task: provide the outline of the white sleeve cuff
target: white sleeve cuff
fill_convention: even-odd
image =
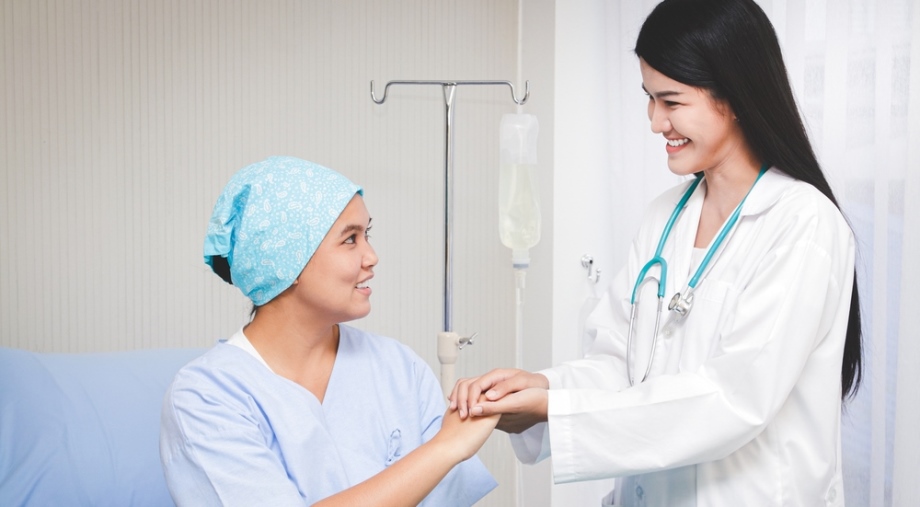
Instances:
[[[517,457],[522,463],[529,464],[534,464],[545,459],[551,455],[550,438],[550,434],[548,428],[548,423],[542,422],[519,434],[509,434],[512,447]]]

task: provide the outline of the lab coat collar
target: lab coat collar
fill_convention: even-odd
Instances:
[[[696,268],[691,262],[693,249],[704,198],[706,181],[704,180],[697,188],[685,205],[684,214],[672,233],[675,237],[675,245],[690,245],[686,248],[674,247],[671,271],[673,275],[668,278],[668,290],[673,292],[682,288],[691,275],[691,270]],[[740,217],[755,216],[769,210],[780,198],[794,182],[794,179],[774,168],[770,168],[760,179],[748,196],[741,211]],[[686,187],[682,187],[680,194],[675,194],[678,200]]]
[[[759,180],[746,199],[741,211],[741,217],[756,215],[764,212],[772,207],[796,180],[772,166]],[[698,208],[701,208],[705,192],[706,180],[696,189],[687,204],[687,211],[693,210],[697,212],[696,220],[698,221]]]

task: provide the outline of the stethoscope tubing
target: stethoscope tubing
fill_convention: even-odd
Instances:
[[[655,280],[657,284],[658,305],[654,333],[650,353],[645,372],[639,383],[644,382],[651,370],[660,327],[662,305],[667,285],[667,262],[661,254],[674,224],[682,213],[689,199],[703,178],[698,176],[686,190],[672,212],[663,230],[654,255],[641,269],[631,294],[630,302],[631,306],[627,338],[626,362],[627,366],[627,377],[631,386],[635,385],[631,365],[631,353],[635,322],[638,308],[637,295],[640,287],[650,280]],[[685,317],[692,307],[693,292],[709,268],[714,256],[720,249],[733,230],[745,201],[768,168],[768,164],[763,164],[754,182],[728,219],[723,225],[684,290],[675,294],[669,306],[669,310],[676,312],[681,318]],[[660,279],[647,276],[648,271],[657,263],[660,267]]]
[[[661,268],[660,280],[658,280],[658,297],[663,299],[666,287],[667,269],[667,261],[661,256],[666,241],[670,235],[671,230],[674,224],[683,210],[687,202],[703,178],[698,176],[691,184],[685,192],[675,207],[662,233],[654,255],[644,266],[640,272],[631,295],[630,304],[635,304],[637,292],[642,283],[645,278],[648,271],[654,264],[659,264]]]

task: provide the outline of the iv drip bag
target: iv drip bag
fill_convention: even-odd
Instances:
[[[504,114],[501,121],[500,132],[500,144],[501,164],[526,164],[535,165],[537,161],[537,137],[540,130],[536,116],[531,114]]]
[[[537,184],[536,151],[537,146],[538,124],[536,116],[528,114],[504,114],[501,121],[500,134],[499,220],[499,230],[502,243],[513,251],[512,260],[515,268],[526,268],[529,264],[529,249],[537,244],[540,238],[541,219],[539,201],[539,189]]]

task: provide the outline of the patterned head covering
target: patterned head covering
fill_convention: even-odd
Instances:
[[[204,261],[213,268],[213,256],[227,258],[233,283],[257,306],[263,305],[291,286],[308,262],[340,214],[355,195],[363,195],[362,189],[337,172],[314,163],[292,157],[272,157],[243,168],[229,182],[216,202],[204,242]]]

